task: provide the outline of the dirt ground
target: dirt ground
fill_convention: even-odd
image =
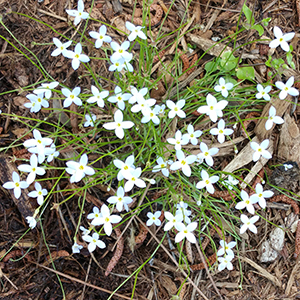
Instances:
[[[149,234],[144,242],[132,251],[127,241],[120,261],[108,277],[104,275],[106,267],[113,254],[112,249],[116,241],[116,236],[106,237],[105,242],[108,246],[105,251],[96,251],[92,257],[86,249],[79,254],[72,255],[74,224],[72,218],[77,219],[77,206],[76,201],[63,205],[59,211],[47,208],[43,217],[44,227],[29,231],[24,238],[19,239],[28,229],[20,204],[11,198],[5,189],[0,189],[0,258],[19,240],[18,244],[0,262],[0,278],[1,286],[0,299],[63,299],[61,284],[65,292],[65,299],[108,299],[112,291],[120,287],[115,295],[110,299],[130,299],[136,279],[134,299],[203,299],[193,285],[185,277],[162,248],[157,249],[157,242]],[[76,2],[65,0],[45,0],[40,2],[31,0],[0,0],[0,12],[2,20],[12,35],[0,25],[0,95],[0,108],[3,112],[30,117],[29,113],[22,106],[22,99],[27,93],[22,87],[33,85],[41,79],[41,74],[36,67],[17,50],[22,49],[35,63],[37,58],[54,79],[71,87],[79,84],[82,88],[90,85],[89,79],[79,72],[74,72],[62,57],[51,57],[53,32],[51,27],[70,38],[73,30],[67,21],[66,7],[75,7]],[[272,228],[266,223],[265,227],[261,226],[257,235],[253,235],[240,246],[240,254],[243,260],[234,259],[234,271],[217,272],[213,267],[209,278],[205,270],[191,272],[189,277],[208,299],[234,299],[239,300],[262,299],[268,300],[279,299],[291,300],[300,298],[300,275],[298,271],[299,259],[294,259],[295,238],[293,234],[286,235],[284,248],[274,262],[262,263],[258,258],[258,246],[267,239]],[[182,18],[189,20],[194,17],[191,28],[197,24],[206,26],[204,38],[223,37],[235,32],[243,1],[224,0],[192,1],[186,10],[187,0],[174,1],[169,15],[162,29],[168,32],[179,26]],[[296,5],[299,1],[257,1],[250,2],[255,4],[255,20],[272,17],[271,26],[278,25],[286,32],[296,31],[296,39],[293,44],[297,59],[299,54],[299,23]],[[134,1],[108,1],[100,0],[95,2],[92,16],[119,28],[127,17],[133,13]],[[22,126],[10,117],[0,117],[0,148],[7,147],[19,136],[23,134]],[[264,213],[274,224],[281,225],[292,210],[287,204],[284,211],[273,206]],[[15,164],[12,158],[22,154],[7,150],[0,157],[2,172],[0,178],[3,184],[11,165]],[[106,78],[111,77],[104,60],[97,60],[93,66],[96,72]],[[142,268],[137,277],[133,276],[127,281],[125,280],[147,260],[155,250],[155,256]],[[254,53],[261,50],[259,45],[252,44],[246,51]],[[114,39],[124,40],[124,36],[113,30],[111,33]],[[261,55],[259,59],[250,62],[258,64],[267,60],[267,55]],[[172,42],[172,34],[168,40],[162,40],[157,47],[163,48],[165,44]],[[252,38],[245,34],[237,42],[241,44]],[[104,54],[91,49],[89,55],[100,57]],[[201,263],[201,259],[195,249],[194,262]],[[299,67],[296,61],[295,80],[299,79]],[[170,7],[171,1],[160,1],[160,5]],[[207,256],[212,255],[214,250],[209,246],[206,251]],[[93,203],[87,203],[86,211],[92,211]],[[86,12],[93,1],[85,1]],[[172,298],[181,286],[179,298]],[[159,28],[158,24],[152,28],[154,34]],[[49,255],[49,251],[55,261],[52,265]],[[267,82],[266,72],[262,71],[261,74]],[[193,44],[187,35],[185,42]],[[40,112],[41,117],[47,117],[46,112]],[[200,28],[191,32],[199,35]],[[43,21],[44,25],[35,21],[34,18]],[[137,6],[136,16],[140,11],[140,5]],[[107,90],[114,88],[106,83]],[[131,235],[127,231],[126,242]],[[169,248],[167,240],[163,245]],[[17,147],[17,151],[21,151],[23,147]],[[271,29],[267,36],[272,36]],[[53,199],[58,203],[60,199]]]

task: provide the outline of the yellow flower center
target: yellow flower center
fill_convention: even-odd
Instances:
[[[210,106],[210,110],[213,110],[215,108],[212,106]]]
[[[15,184],[16,187],[19,187],[20,185],[17,181]]]
[[[80,171],[84,170],[84,166],[82,165],[80,165],[79,170],[82,170]]]
[[[75,54],[74,58],[75,57],[77,59],[79,59],[79,54]]]
[[[109,217],[106,217],[105,220],[105,222],[109,222]]]
[[[208,178],[205,182],[206,184],[210,184],[210,180],[209,182]]]

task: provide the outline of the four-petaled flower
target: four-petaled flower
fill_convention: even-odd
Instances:
[[[234,257],[230,255],[226,255],[223,257],[218,257],[219,264],[218,266],[218,270],[221,271],[225,269],[226,267],[228,270],[232,270],[233,268],[233,266],[231,262]]]
[[[80,98],[78,97],[77,97],[80,93],[81,90],[80,87],[75,87],[71,92],[68,88],[64,88],[61,90],[64,96],[67,97],[64,101],[63,104],[64,108],[70,107],[69,106],[73,103],[75,103],[77,105],[82,105],[82,102]]]
[[[14,171],[12,174],[12,177],[13,181],[10,181],[3,184],[3,187],[7,189],[14,189],[14,196],[18,199],[21,195],[21,189],[26,189],[29,185],[28,183],[24,181],[20,181],[20,178],[17,172]]]
[[[119,187],[117,191],[117,195],[116,196],[112,196],[107,199],[107,202],[111,204],[116,204],[116,207],[119,212],[121,212],[124,205],[125,210],[127,211],[129,210],[128,206],[133,200],[131,197],[125,196],[125,193],[123,187]]]
[[[231,90],[233,88],[233,84],[231,82],[225,83],[225,81],[223,77],[222,76],[219,80],[219,85],[216,85],[214,88],[215,91],[217,92],[221,92],[222,96],[226,98],[228,95],[228,90]]]
[[[95,219],[96,224],[102,216],[102,215],[98,207],[94,206],[96,207],[93,207],[93,212],[87,215],[87,219],[93,219],[93,222]],[[84,235],[89,233],[89,231],[81,229],[81,230],[85,231],[83,233]]]
[[[115,130],[115,132],[116,136],[120,139],[123,139],[124,135],[124,129],[128,129],[134,126],[134,123],[130,121],[123,121],[123,114],[121,110],[117,110],[114,114],[114,122],[106,123],[102,126],[106,129],[109,130]]]
[[[256,98],[259,99],[263,98],[264,100],[269,101],[270,101],[271,98],[270,97],[268,93],[271,91],[272,87],[270,86],[268,86],[264,88],[263,87],[260,83],[259,85],[258,83],[257,88],[258,93],[256,94]]]
[[[255,225],[253,224],[259,220],[259,216],[254,216],[249,219],[246,215],[242,214],[240,217],[241,220],[243,224],[240,229],[240,234],[242,234],[248,229],[252,232],[256,234],[257,233],[257,229]]]
[[[276,87],[282,91],[279,93],[279,97],[282,101],[283,100],[287,97],[288,94],[292,96],[298,96],[299,94],[298,90],[292,86],[294,83],[294,76],[291,76],[287,81],[285,84],[283,82],[279,81],[275,82]]]
[[[118,86],[116,86],[114,91],[115,93],[115,95],[108,98],[107,100],[112,103],[117,103],[117,107],[118,105],[119,109],[124,110],[125,108],[125,102],[123,101],[126,101],[131,98],[131,94],[127,93],[122,93],[122,89]]]
[[[93,96],[87,99],[88,104],[89,103],[93,103],[97,102],[97,105],[101,108],[105,107],[104,106],[104,101],[103,99],[107,97],[109,95],[109,91],[105,90],[99,92],[98,88],[92,85],[91,88],[91,89]]]
[[[196,239],[194,234],[192,233],[197,227],[197,222],[192,222],[186,226],[186,225],[181,222],[182,223],[177,223],[176,229],[179,231],[176,235],[175,238],[175,242],[178,243],[184,239],[185,237],[191,243],[196,243]]]
[[[117,61],[123,58],[126,61],[130,61],[132,58],[132,54],[126,51],[129,47],[130,45],[129,41],[124,41],[120,46],[119,44],[115,42],[111,42],[111,48],[115,51],[112,55],[111,58],[112,62],[115,61]]]
[[[124,174],[130,172],[135,169],[134,162],[134,155],[131,155],[126,158],[125,162],[121,162],[123,161],[117,159],[113,161],[114,165],[120,170],[118,173],[117,177],[118,181],[120,181],[124,178]]]
[[[213,166],[213,160],[212,155],[213,155],[217,154],[219,150],[218,148],[214,148],[208,149],[207,145],[203,142],[201,142],[200,145],[200,150],[203,151],[196,155],[198,160],[201,164],[202,163],[204,159],[208,166]]]
[[[204,170],[202,170],[201,173],[202,181],[200,181],[196,184],[196,188],[201,189],[205,187],[208,193],[213,194],[215,190],[213,186],[213,184],[217,182],[219,180],[219,176],[217,176],[215,175],[210,177],[208,173]]]
[[[259,183],[258,183],[255,188],[256,192],[255,194],[251,195],[250,199],[252,199],[253,203],[257,203],[261,206],[260,207],[264,209],[266,206],[266,202],[265,198],[269,198],[273,196],[274,194],[275,193],[269,190],[263,191],[263,186]]]
[[[212,128],[210,131],[211,134],[213,135],[217,135],[217,140],[218,138],[219,143],[224,143],[225,139],[225,135],[227,136],[232,134],[233,132],[233,130],[231,129],[226,129],[225,126],[225,122],[222,118],[218,123],[218,128]]]
[[[37,166],[38,164],[38,160],[36,155],[34,153],[30,158],[30,165],[26,164],[21,164],[18,168],[19,171],[29,173],[26,181],[29,185],[35,180],[36,176],[37,175],[41,175],[41,176],[45,174],[45,169]]]
[[[161,215],[161,211],[156,211],[154,214],[150,212],[147,213],[148,220],[147,220],[146,224],[147,226],[151,226],[153,223],[157,226],[160,226],[161,224],[161,220],[159,218]]]
[[[284,51],[288,52],[290,49],[289,45],[288,45],[287,41],[290,41],[295,35],[295,33],[293,32],[288,33],[284,34],[283,33],[279,27],[275,26],[274,27],[273,31],[274,33],[275,39],[270,42],[269,45],[270,48],[277,48],[280,44],[280,46]]]
[[[57,38],[53,38],[53,41],[57,48],[53,52],[52,50],[51,56],[57,56],[61,54],[62,54],[64,57],[68,47],[72,44],[72,41],[70,41],[63,43],[58,39]]]
[[[49,83],[42,83],[41,86],[34,90],[33,93],[37,94],[44,93],[45,93],[45,98],[50,99],[52,95],[52,89],[53,89],[60,83],[56,81],[53,82]]]
[[[168,138],[167,141],[169,143],[175,145],[175,150],[181,150],[181,145],[185,145],[188,144],[189,140],[187,136],[182,136],[182,134],[180,130],[177,130],[175,134],[175,138]]]
[[[269,115],[268,119],[265,124],[265,128],[266,130],[270,130],[272,128],[273,124],[273,123],[278,124],[283,124],[284,122],[284,121],[281,117],[277,116],[276,115],[276,110],[274,106],[271,106],[269,110]]]
[[[93,31],[89,32],[89,35],[94,39],[96,39],[95,43],[95,47],[98,48],[100,48],[104,42],[110,43],[112,40],[110,36],[106,35],[107,29],[108,28],[104,25],[103,25],[99,28],[99,32]]]
[[[26,216],[26,220],[30,228],[33,229],[35,228],[37,223],[35,218],[33,217],[28,216],[27,218]]]
[[[234,257],[234,253],[231,249],[236,246],[236,242],[234,241],[227,243],[226,241],[222,240],[220,240],[220,244],[221,248],[217,251],[217,256],[221,256],[225,254],[230,256]]]
[[[46,189],[42,189],[42,187],[39,182],[35,182],[35,191],[31,191],[28,195],[28,196],[33,198],[37,198],[37,203],[40,205],[42,205],[44,200],[44,196],[46,196],[48,192]]]
[[[266,138],[259,146],[259,144],[255,142],[251,142],[250,144],[251,148],[255,151],[253,154],[253,161],[255,162],[259,160],[261,156],[262,156],[267,159],[271,159],[272,157],[272,156],[269,151],[265,150],[268,148],[269,144],[269,140],[267,139]]]
[[[161,171],[164,176],[169,177],[169,171],[167,167],[168,166],[166,162],[164,161],[162,157],[159,157],[156,162],[157,162],[157,165],[153,167],[152,173],[153,172],[157,172]]]
[[[96,115],[92,114],[91,116],[88,114],[86,114],[85,117],[86,121],[83,126],[86,127],[90,127],[88,126],[94,127],[96,119],[97,118]]]
[[[94,168],[87,166],[88,160],[88,158],[86,154],[83,154],[81,157],[79,162],[71,161],[69,161],[65,164],[67,165],[66,172],[67,172],[72,175],[70,179],[71,184],[72,183],[75,182],[79,182],[85,175],[89,175],[90,176],[95,174]]]
[[[254,214],[255,212],[253,204],[256,202],[252,197],[250,199],[248,193],[246,191],[242,190],[240,195],[242,199],[242,201],[238,202],[235,207],[235,208],[240,210],[246,208],[249,213]]]
[[[223,100],[222,100],[218,102],[216,98],[210,94],[208,94],[206,98],[207,105],[202,106],[197,109],[198,112],[204,114],[208,115],[211,120],[211,121],[216,122],[218,117],[222,117],[224,115],[223,114],[222,110],[227,106],[228,102],[229,101]]]
[[[135,185],[140,188],[142,188],[146,187],[145,181],[138,177],[140,177],[142,170],[140,167],[133,170],[130,170],[130,172],[126,173],[123,174],[125,178],[126,180],[127,178],[127,182],[126,182],[124,187],[125,191],[126,192],[130,191],[134,186]]]
[[[182,171],[186,176],[190,177],[191,175],[191,169],[189,165],[195,162],[197,158],[195,155],[190,155],[186,157],[185,156],[184,152],[182,150],[178,150],[177,149],[176,154],[178,160],[171,164],[170,168],[172,171],[182,169]]]
[[[80,62],[86,63],[90,61],[89,57],[87,55],[83,54],[82,53],[82,46],[79,42],[78,44],[76,44],[74,51],[66,50],[64,56],[72,60],[71,64],[73,69],[76,70],[77,70],[80,64]]]
[[[196,145],[197,145],[198,141],[197,138],[201,136],[203,131],[199,130],[194,131],[194,128],[192,124],[189,124],[187,128],[188,133],[184,134],[183,137],[183,138],[187,137],[191,143],[191,144]]]
[[[168,231],[173,228],[173,225],[177,230],[177,224],[182,223],[183,219],[183,215],[181,214],[176,214],[175,216],[169,212],[166,211],[164,214],[164,217],[169,221],[165,224],[164,229],[164,231]]]
[[[78,253],[80,253],[80,251],[83,247],[84,246],[77,244],[75,241],[72,247],[72,252],[73,254]]]
[[[131,31],[130,35],[128,36],[128,40],[131,41],[135,40],[137,36],[142,39],[147,39],[146,35],[144,33],[141,29],[145,27],[140,26],[136,26],[133,24],[127,21],[126,21],[125,25],[127,29]]]
[[[67,14],[73,17],[75,17],[74,22],[74,24],[75,26],[79,24],[79,23],[82,19],[86,19],[90,16],[89,15],[88,13],[83,11],[84,9],[84,5],[83,0],[79,0],[77,6],[77,10],[70,10],[66,9]]]
[[[167,100],[166,103],[167,106],[170,110],[168,114],[168,116],[170,119],[175,117],[176,115],[181,118],[185,118],[186,116],[185,112],[181,109],[183,108],[185,104],[185,100],[184,99],[180,99],[176,104],[172,101],[171,100]]]
[[[120,216],[116,215],[111,215],[108,206],[105,204],[104,203],[101,207],[101,216],[100,218],[96,218],[90,223],[95,226],[104,225],[104,230],[107,235],[110,236],[112,232],[112,224],[114,224],[119,223],[122,219]]]
[[[83,234],[82,239],[88,243],[89,243],[88,247],[88,251],[91,253],[95,250],[97,246],[102,249],[106,247],[105,243],[103,241],[99,240],[99,234],[95,232],[91,235],[93,236],[88,235],[84,235]]]

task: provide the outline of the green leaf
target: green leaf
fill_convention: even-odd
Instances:
[[[238,63],[238,58],[235,58],[231,51],[226,51],[228,52],[223,53],[222,58],[220,64],[220,66],[226,71],[230,71],[235,68]]]
[[[209,73],[215,72],[217,70],[219,63],[219,61],[213,60],[213,61],[206,63],[204,69],[205,67],[205,70]]]
[[[269,26],[268,25],[271,20],[271,18],[266,18],[262,20],[262,24],[265,26]]]
[[[254,21],[253,19],[253,23],[252,22],[252,11],[247,7],[245,3],[244,4],[242,10],[246,17],[248,23],[251,24],[253,24],[254,22]]]
[[[262,26],[258,24],[254,25],[250,28],[253,29],[254,29],[258,31],[260,37],[261,36],[262,36],[264,32],[264,30]]]
[[[237,73],[237,77],[240,79],[244,79],[253,80],[255,76],[254,68],[252,67],[241,67],[243,68],[238,68]]]

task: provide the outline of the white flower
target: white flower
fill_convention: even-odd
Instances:
[[[29,173],[26,181],[29,185],[35,180],[37,174],[41,176],[45,174],[45,172],[44,168],[36,166],[38,165],[38,160],[36,155],[34,153],[30,158],[30,165],[26,164],[21,164],[18,168],[19,171]]]
[[[182,100],[177,101],[176,105],[173,101],[169,100],[167,100],[166,103],[167,106],[170,110],[168,114],[168,116],[170,119],[175,117],[176,115],[181,118],[185,118],[186,116],[185,112],[181,109],[183,108],[185,104],[185,100],[184,99],[180,99]]]
[[[143,117],[141,120],[141,123],[147,123],[151,120],[155,125],[158,125],[160,121],[157,115],[159,114],[159,109],[160,108],[156,107],[153,109],[152,109],[149,107],[148,107],[143,110],[142,109]]]
[[[200,145],[200,150],[203,151],[196,155],[198,160],[201,164],[202,163],[204,159],[208,166],[213,166],[213,160],[212,155],[218,154],[219,150],[218,148],[214,148],[208,149],[207,145],[203,142],[201,142]]]
[[[265,198],[269,198],[273,196],[274,194],[275,193],[269,190],[263,191],[263,188],[261,184],[259,183],[258,183],[255,188],[256,192],[255,194],[251,195],[250,199],[252,199],[253,203],[257,203],[261,206],[260,207],[264,209],[266,206],[266,202]]]
[[[88,126],[94,127],[96,119],[97,118],[96,115],[92,114],[91,116],[88,114],[86,114],[85,117],[86,121],[83,126],[86,127],[90,127]]]
[[[41,86],[34,90],[33,93],[37,94],[44,93],[45,93],[45,98],[50,99],[52,95],[52,89],[53,89],[60,83],[56,81],[53,82],[49,83],[42,83]]]
[[[123,161],[117,159],[113,161],[114,165],[120,170],[118,173],[117,177],[118,181],[120,181],[124,178],[124,174],[129,173],[127,172],[131,173],[131,171],[135,169],[134,162],[134,155],[131,155],[126,158],[125,162],[121,162]]]
[[[183,221],[183,217],[182,214],[176,214],[175,216],[169,212],[166,211],[164,214],[164,217],[169,221],[165,224],[164,229],[164,231],[168,231],[173,228],[173,225],[177,230],[177,224],[182,222]]]
[[[270,130],[272,128],[273,124],[273,123],[278,124],[283,124],[284,122],[284,121],[281,117],[277,116],[276,115],[276,110],[274,106],[271,106],[269,110],[269,115],[268,119],[265,124],[265,128],[266,130]]]
[[[31,139],[27,140],[23,143],[24,147],[29,148],[28,150],[31,154],[32,153],[38,154],[38,162],[41,164],[45,159],[46,146],[52,145],[53,141],[51,138],[42,138],[41,133],[36,129],[34,129],[33,132],[34,139]]]
[[[94,39],[96,39],[95,43],[95,47],[98,48],[100,48],[104,42],[110,43],[112,39],[111,38],[110,36],[106,35],[107,29],[108,28],[104,25],[103,25],[99,28],[99,32],[93,31],[89,32],[89,35]]]
[[[95,232],[91,235],[93,236],[88,235],[84,235],[83,234],[82,239],[88,243],[89,243],[88,248],[89,252],[91,253],[95,250],[97,246],[102,249],[106,247],[105,243],[103,241],[99,240],[99,234]]]
[[[298,96],[299,94],[298,90],[292,86],[294,83],[294,76],[291,76],[286,83],[286,84],[280,81],[275,82],[276,87],[282,91],[279,94],[279,98],[282,100],[286,98],[288,94],[292,96]]]
[[[30,111],[35,113],[39,111],[42,108],[40,107],[48,108],[49,106],[49,102],[45,99],[44,98],[44,93],[42,92],[36,95],[34,94],[30,94],[26,96],[30,101],[30,103],[25,103],[24,106],[31,109]]]
[[[94,169],[88,166],[87,167],[88,159],[88,158],[86,154],[83,154],[81,157],[79,162],[71,161],[69,161],[65,164],[67,165],[66,172],[67,172],[72,175],[70,179],[71,184],[72,183],[75,182],[79,182],[85,175],[89,175],[90,176],[95,174],[95,173]]]
[[[263,87],[260,83],[259,85],[258,83],[257,88],[258,93],[256,94],[256,98],[259,99],[263,98],[264,100],[269,101],[270,101],[270,97],[268,93],[271,91],[272,87],[270,86],[268,86],[264,88]]]
[[[219,176],[217,176],[215,175],[210,177],[208,173],[203,169],[201,172],[202,181],[200,181],[196,184],[196,188],[201,189],[205,187],[207,191],[208,192],[212,194],[214,193],[214,189],[213,184],[217,182],[219,180]]]
[[[54,158],[59,156],[59,151],[56,151],[56,147],[54,143],[52,143],[50,147],[46,147],[45,150],[45,155],[47,155],[47,162],[50,163]]]
[[[214,88],[215,91],[217,92],[221,92],[222,96],[226,98],[228,95],[228,90],[231,90],[233,88],[233,84],[231,82],[225,83],[225,81],[223,77],[222,76],[219,80],[219,85],[216,85]]]
[[[37,198],[37,203],[40,205],[42,205],[44,200],[44,196],[46,196],[48,192],[46,189],[42,189],[42,187],[39,182],[35,182],[35,191],[31,191],[28,195],[28,196],[33,198]]]
[[[91,88],[91,89],[93,96],[87,99],[88,104],[89,103],[93,103],[97,102],[97,105],[101,108],[105,107],[104,106],[104,101],[103,99],[107,97],[109,95],[109,91],[105,90],[99,92],[98,88],[92,85]]]
[[[208,94],[206,98],[207,105],[202,106],[197,109],[198,112],[204,114],[208,115],[211,120],[211,121],[216,122],[218,117],[222,117],[224,115],[223,114],[222,110],[227,106],[228,102],[229,101],[223,100],[217,102],[216,98],[210,94]]]
[[[250,199],[248,193],[246,191],[242,190],[240,194],[242,201],[238,202],[235,207],[235,208],[240,210],[246,208],[249,213],[254,214],[255,212],[253,204],[255,203],[255,202],[252,197]]]
[[[114,122],[106,123],[102,126],[106,129],[109,130],[115,130],[115,132],[116,136],[120,139],[123,139],[124,135],[124,129],[128,129],[134,126],[134,123],[130,121],[123,121],[123,114],[121,110],[117,110],[114,114]]]
[[[175,150],[181,150],[181,145],[185,145],[188,144],[189,140],[187,136],[182,136],[182,134],[180,130],[177,130],[175,134],[175,138],[168,138],[167,141],[169,143],[175,145]]]
[[[224,180],[223,183],[229,190],[232,190],[233,188],[233,186],[237,185],[239,182],[239,180],[230,175],[229,174],[228,179]]]
[[[170,168],[172,171],[182,169],[182,171],[186,176],[190,177],[191,175],[191,169],[189,165],[195,162],[197,158],[195,155],[190,155],[186,157],[185,156],[184,152],[182,150],[178,150],[177,149],[176,154],[178,160],[171,164]]]
[[[210,132],[212,135],[216,135],[218,136],[217,138],[219,142],[220,143],[224,143],[225,139],[225,135],[227,136],[232,134],[233,132],[233,130],[231,129],[225,129],[225,123],[223,119],[220,119],[218,123],[218,128],[212,128],[210,131]]]
[[[37,223],[34,217],[32,217],[28,216],[27,218],[26,216],[26,220],[29,225],[30,228],[33,229],[35,228]]]
[[[97,219],[95,219],[90,223],[95,226],[96,226],[104,224],[104,230],[107,235],[110,236],[112,232],[112,224],[114,224],[119,223],[122,219],[120,216],[116,215],[110,215],[110,212],[108,206],[105,204],[104,203],[101,207],[101,217]]]
[[[255,162],[259,160],[261,156],[262,156],[267,159],[271,159],[272,157],[272,156],[269,151],[265,150],[268,148],[269,144],[269,140],[267,139],[266,138],[259,146],[259,144],[255,142],[251,142],[250,144],[251,148],[255,151],[253,154],[253,161]]]
[[[126,22],[126,28],[131,31],[131,33],[128,37],[128,40],[131,41],[135,40],[137,36],[142,39],[147,39],[146,35],[140,30],[145,27],[140,26],[136,26],[133,24],[127,21]]]
[[[64,96],[67,97],[64,101],[63,104],[64,108],[68,107],[73,103],[75,103],[77,105],[82,105],[82,102],[80,98],[78,97],[76,97],[80,94],[81,88],[79,87],[75,87],[72,91],[72,93],[69,89],[65,88],[61,88],[63,89],[61,90]]]
[[[157,162],[157,165],[153,167],[152,173],[153,172],[157,172],[161,171],[164,176],[169,177],[169,170],[167,168],[167,162],[164,161],[162,157],[159,157],[156,162]]]
[[[130,90],[132,95],[128,102],[131,104],[133,104],[137,102],[138,100],[143,99],[145,100],[144,96],[148,93],[148,88],[143,88],[138,91],[135,87],[131,86]]]
[[[83,247],[84,246],[77,244],[75,241],[72,247],[72,252],[73,254],[78,253],[80,253],[80,251]]]
[[[161,215],[161,211],[156,211],[154,214],[150,212],[147,213],[148,220],[147,220],[146,224],[147,226],[151,226],[153,223],[157,226],[160,226],[161,224],[161,220],[160,222],[159,218]]]
[[[53,38],[53,41],[57,48],[53,52],[52,50],[51,56],[57,56],[61,54],[64,56],[65,53],[67,49],[72,43],[72,41],[64,42],[66,43],[61,43],[61,41],[59,39],[55,38]]]
[[[179,243],[181,241],[185,238],[191,243],[196,243],[196,239],[193,233],[192,232],[196,229],[197,225],[197,222],[193,222],[187,225],[187,226],[182,223],[178,223],[176,228],[179,232],[176,234],[175,239],[175,243]]]
[[[133,72],[133,66],[128,62],[132,60],[133,55],[130,53],[129,52],[129,57],[126,61],[124,58],[114,59],[112,56],[110,59],[112,63],[112,66],[111,64],[108,70],[111,71],[113,71],[118,70],[116,71],[120,72],[124,69],[130,72]]]
[[[21,195],[21,189],[25,189],[29,186],[28,183],[24,181],[20,181],[20,178],[18,174],[14,171],[12,174],[12,177],[13,181],[10,181],[3,184],[3,187],[6,189],[14,189],[14,195],[18,200]]]
[[[98,223],[100,218],[102,218],[102,213],[100,212],[98,207],[94,207],[93,209],[93,213],[88,214],[87,219],[93,219],[92,221],[96,222],[97,223]],[[87,234],[86,229],[83,233],[84,235],[88,234],[89,232],[88,230],[88,233]],[[81,230],[83,230],[82,228]]]
[[[83,54],[82,53],[82,46],[79,42],[78,44],[76,44],[74,51],[67,50],[64,56],[70,59],[72,59],[72,68],[75,70],[77,70],[80,64],[80,62],[86,63],[90,61],[89,57],[87,55]]]
[[[225,269],[226,267],[228,270],[232,270],[233,269],[233,265],[232,265],[231,261],[233,258],[233,256],[227,255],[223,256],[225,257],[218,257],[219,264],[218,266],[218,270],[221,271]]]
[[[183,138],[188,138],[188,140],[192,143],[190,144],[197,145],[198,141],[197,138],[201,136],[203,132],[200,130],[194,131],[194,128],[192,124],[189,124],[187,128],[188,133],[185,134],[184,133]]]
[[[283,164],[283,166],[285,170],[286,171],[294,167],[293,166],[292,164]]]
[[[289,45],[288,45],[287,41],[289,41],[294,38],[295,33],[294,32],[286,33],[288,34],[283,34],[280,28],[276,26],[275,25],[273,30],[274,32],[275,39],[270,42],[269,45],[270,48],[278,48],[276,47],[280,45],[280,46],[284,51],[288,52],[290,49]]]
[[[117,103],[117,106],[122,110],[126,109],[125,108],[125,102],[123,101],[127,101],[131,96],[131,94],[127,93],[122,93],[122,89],[118,86],[116,86],[114,92],[115,92],[115,96],[112,96],[107,99],[109,102],[113,103]]]
[[[189,217],[192,213],[191,210],[188,210],[188,204],[182,201],[181,201],[176,205],[176,209],[175,216],[180,215],[184,221],[184,222],[188,224],[192,222],[191,221]]]
[[[135,113],[141,111],[144,116],[147,116],[149,114],[149,110],[156,102],[156,100],[151,98],[146,100],[143,98],[139,98],[141,99],[138,99],[136,104],[131,107],[131,111]]]
[[[220,244],[221,248],[217,251],[217,256],[221,256],[225,254],[230,256],[234,257],[234,253],[231,249],[236,246],[236,242],[234,241],[227,243],[226,241],[222,240],[220,240]]]
[[[166,105],[164,104],[160,105],[155,105],[155,109],[156,107],[159,111],[159,113],[158,111],[159,115],[163,116],[164,114],[164,112]]]
[[[122,58],[126,61],[130,61],[132,58],[132,54],[126,51],[129,47],[130,45],[129,41],[124,41],[120,46],[119,44],[115,42],[111,42],[111,47],[115,52],[112,54],[111,59],[112,60],[117,61]]]
[[[77,25],[78,25],[81,20],[82,19],[86,19],[90,16],[89,15],[88,13],[83,11],[84,7],[84,4],[82,0],[78,0],[77,9],[78,10],[70,10],[66,9],[67,14],[73,17],[75,17],[74,22],[75,27]]]
[[[257,233],[257,229],[255,225],[253,224],[259,220],[259,216],[254,216],[249,219],[246,215],[242,214],[241,214],[240,218],[243,224],[240,229],[240,234],[242,234],[248,229],[252,232],[256,234]]]
[[[82,235],[88,235],[90,232],[90,230],[85,228],[84,226],[80,226],[79,228],[82,232]]]
[[[129,211],[128,204],[130,204],[133,200],[131,197],[125,196],[124,197],[125,193],[123,187],[119,187],[117,190],[117,196],[112,196],[107,199],[107,202],[111,204],[116,204],[116,207],[119,212],[121,212],[124,205],[125,210],[128,211]]]
[[[131,172],[125,173],[123,174],[125,178],[126,180],[127,178],[127,181],[124,186],[125,192],[131,191],[134,186],[135,185],[140,188],[142,188],[146,187],[145,181],[138,177],[140,177],[142,170],[140,167],[135,169],[130,171]]]

